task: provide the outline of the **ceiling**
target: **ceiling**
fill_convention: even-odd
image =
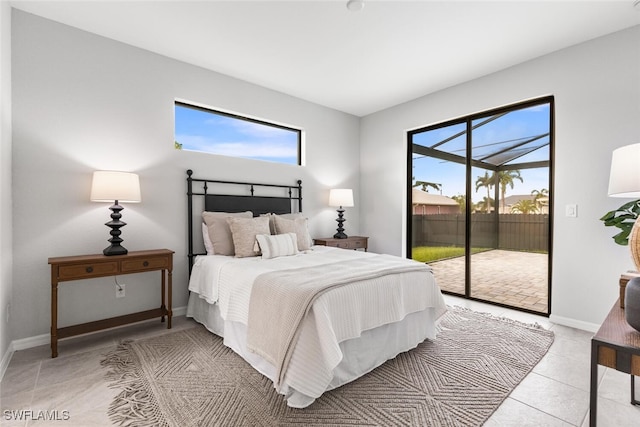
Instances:
[[[231,1],[133,1],[119,0],[49,1],[15,0],[10,3],[18,9],[192,64],[225,74],[357,116],[363,116],[587,40],[640,24],[640,6],[634,7],[634,0],[605,0],[595,1],[573,0],[502,1],[366,0],[363,10],[353,12],[346,8],[347,0]]]

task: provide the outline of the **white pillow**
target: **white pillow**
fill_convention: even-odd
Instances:
[[[269,220],[267,217],[247,218],[231,217],[227,219],[231,231],[236,257],[250,257],[260,255],[259,251],[254,250],[256,239],[256,235],[261,234],[269,234]]]
[[[253,216],[252,211],[247,211],[238,213],[216,212],[210,212],[204,211],[202,216],[208,229],[208,233],[213,246],[213,250],[216,255],[234,255],[234,244],[229,226],[227,222],[227,218],[232,217],[252,218]]]
[[[298,253],[297,241],[297,237],[295,233],[285,233],[287,234],[273,235],[260,234],[255,236],[262,254],[262,258],[267,259],[285,256],[290,256]]]
[[[204,223],[202,223],[202,230],[203,240],[207,255],[213,255],[215,254],[213,244],[209,235],[208,226]]]
[[[310,249],[312,240],[309,233],[307,225],[308,220],[306,218],[286,219],[276,215],[274,217],[276,229],[276,234],[296,233],[297,237],[297,245],[299,251],[305,251]]]

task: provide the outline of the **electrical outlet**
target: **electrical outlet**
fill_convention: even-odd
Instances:
[[[125,297],[125,289],[126,285],[124,284],[118,284],[120,285],[116,285],[116,298],[121,298]]]

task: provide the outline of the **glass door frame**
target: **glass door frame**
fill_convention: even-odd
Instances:
[[[465,182],[465,289],[464,295],[448,291],[441,291],[444,293],[482,302],[548,317],[551,313],[551,305],[554,205],[555,111],[554,96],[547,96],[513,104],[436,124],[415,129],[407,132],[407,195],[406,218],[406,234],[405,238],[407,258],[412,258],[413,240],[413,220],[412,197],[413,173],[413,154],[417,153],[460,164],[465,164],[466,177]],[[547,283],[547,313],[530,310],[501,303],[477,298],[471,296],[471,246],[472,180],[472,167],[495,171],[549,167],[549,213]],[[544,104],[549,104],[549,157],[548,161],[531,162],[503,165],[492,167],[486,163],[472,159],[472,132],[474,127],[472,123],[476,120],[491,116],[502,115],[513,111]],[[412,136],[425,131],[456,125],[466,123],[466,152],[464,157],[418,145],[412,144]],[[499,219],[499,186],[494,184],[494,213],[497,222]]]

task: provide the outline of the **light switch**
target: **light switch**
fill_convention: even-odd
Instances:
[[[573,217],[573,218],[577,217],[577,205],[575,204],[567,204],[565,208],[565,215],[568,217]]]

